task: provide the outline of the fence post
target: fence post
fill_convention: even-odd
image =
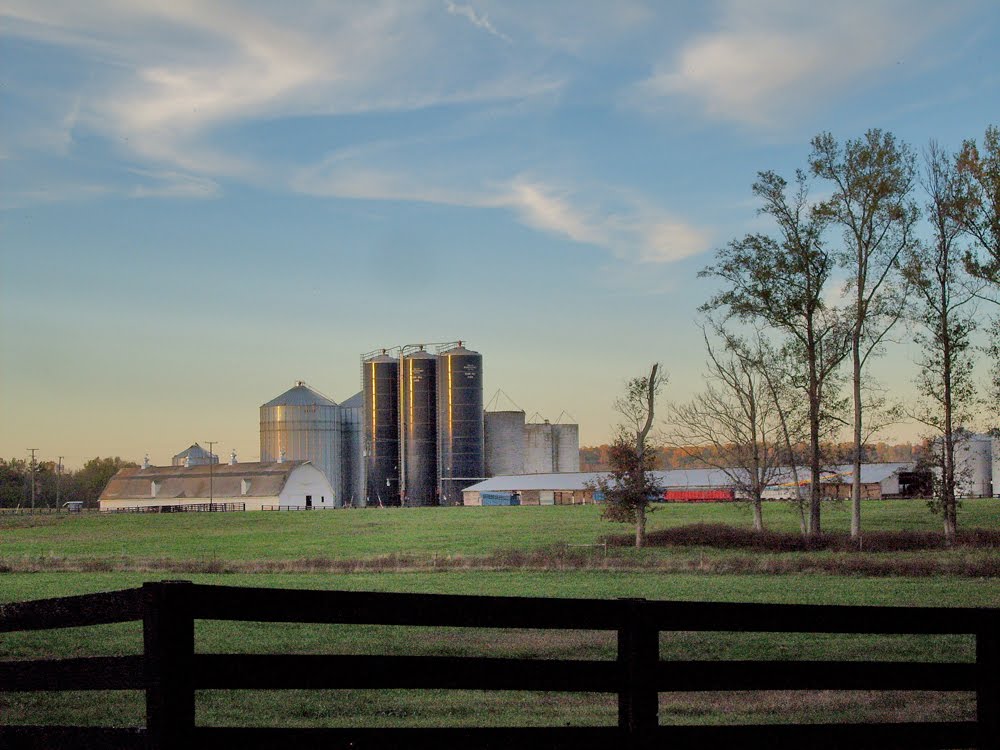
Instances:
[[[190,743],[195,721],[195,706],[193,680],[194,623],[191,611],[191,592],[194,585],[189,581],[163,581],[144,584],[144,645],[146,692],[146,716],[148,747],[152,750],[164,750],[184,747]]]
[[[976,660],[978,747],[993,750],[1000,750],[1000,613],[992,611],[983,615],[981,627],[976,634]]]
[[[624,622],[618,631],[618,661],[624,681],[618,696],[619,726],[629,736],[629,747],[637,747],[649,742],[658,725],[658,695],[655,685],[656,670],[659,659],[659,632],[649,620],[644,599],[622,599],[625,610]]]

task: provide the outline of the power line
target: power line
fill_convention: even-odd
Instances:
[[[214,465],[214,455],[213,446],[219,441],[206,441],[209,447],[209,456],[208,460],[209,464],[210,482],[210,506],[214,499],[213,473]]]
[[[31,469],[31,509],[33,514],[35,503],[35,496],[36,492],[35,481],[35,468],[36,464],[35,457],[35,453],[40,449],[34,448],[25,449],[31,453],[30,471]]]

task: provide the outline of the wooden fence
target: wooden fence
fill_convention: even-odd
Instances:
[[[705,748],[766,745],[772,748],[922,748],[963,747],[1000,748],[1000,609],[778,605],[462,596],[243,588],[165,581],[118,592],[0,605],[0,633],[143,620],[144,655],[0,662],[0,691],[145,690],[147,727],[128,729],[92,727],[0,726],[0,747],[254,748],[258,747],[389,748],[621,748],[636,747]],[[202,689],[455,689],[557,691],[618,693],[618,727],[335,729],[198,727],[195,723],[195,691]],[[617,660],[551,660],[426,656],[282,655],[234,655],[194,653],[195,619],[245,621],[618,631]],[[967,691],[976,693],[977,721],[962,722],[748,726],[659,726],[657,692],[727,690],[904,690]],[[789,661],[661,661],[657,650],[660,631],[773,632],[905,634],[973,634],[976,640],[976,663]]]

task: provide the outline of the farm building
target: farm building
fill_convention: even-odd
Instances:
[[[246,510],[289,508],[335,508],[334,492],[324,473],[307,461],[285,461],[272,463],[231,463],[226,465],[154,466],[121,469],[111,479],[99,498],[101,511],[147,508],[215,504],[236,504]]]
[[[590,503],[601,500],[592,489],[601,474],[597,472],[579,472],[498,476],[468,487],[463,493],[464,505],[546,505]],[[715,502],[739,499],[733,481],[724,471],[716,469],[682,469],[655,472],[666,502]],[[862,496],[870,499],[918,495],[921,476],[915,473],[913,463],[886,463],[882,464],[863,464],[862,469]],[[852,466],[839,466],[825,473],[824,497],[850,497]],[[790,499],[796,496],[794,473],[788,469],[787,478],[766,491],[765,497],[771,499]],[[801,492],[808,493],[808,470],[802,467],[798,472]]]

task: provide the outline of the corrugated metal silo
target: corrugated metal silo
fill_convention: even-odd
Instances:
[[[322,471],[333,488],[340,489],[342,480],[341,461],[341,426],[339,405],[309,387],[302,381],[297,381],[292,388],[260,407],[260,462],[277,462],[283,455],[286,460],[307,460]],[[341,499],[337,497],[334,502],[339,503]]]
[[[399,451],[400,447],[399,396],[399,360],[386,354],[384,350],[382,354],[363,361],[363,389],[364,407],[363,418],[366,486],[365,497],[368,505],[400,505]]]
[[[553,472],[580,472],[579,449],[579,425],[570,423],[553,424],[554,440],[554,459]]]
[[[520,475],[525,473],[525,411],[491,411],[484,414],[485,469],[488,476]]]
[[[440,482],[439,489],[441,505],[462,505],[462,489],[485,478],[484,461],[483,386],[482,354],[465,348],[460,341],[458,345],[438,354],[437,389],[438,462]]]
[[[437,505],[437,446],[436,423],[436,385],[437,357],[422,350],[400,357],[400,404],[403,446],[402,457],[403,494],[405,503],[412,506]]]
[[[364,404],[363,393],[359,392],[340,403],[342,442],[342,466],[343,484],[340,497],[343,505],[364,506],[364,492],[363,481],[364,477],[362,427],[362,416]]]

